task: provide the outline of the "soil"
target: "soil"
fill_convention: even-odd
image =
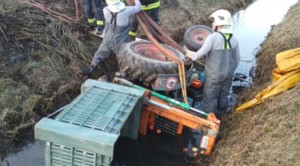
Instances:
[[[23,138],[32,138],[34,124],[41,118],[51,113],[70,102],[79,94],[80,85],[84,79],[79,74],[84,66],[89,64],[93,55],[102,40],[88,33],[89,28],[84,17],[80,22],[73,21],[65,22],[53,17],[29,4],[19,3],[27,0],[0,0],[0,110],[0,159],[11,150],[12,145],[22,142]],[[222,122],[222,127],[219,141],[213,154],[205,159],[199,160],[199,164],[214,165],[300,165],[300,156],[299,147],[300,143],[299,130],[300,84],[296,87],[276,96],[253,108],[241,113],[234,113],[225,117]],[[186,28],[192,25],[201,24],[210,26],[207,16],[217,9],[223,8],[233,12],[250,5],[253,0],[229,0],[223,1],[215,0],[211,1],[199,0],[162,0],[161,15],[162,28],[171,35],[173,39],[179,43],[183,42],[183,35]],[[271,72],[274,67],[276,54],[285,50],[299,47],[300,34],[298,30],[300,11],[300,1],[291,8],[283,21],[272,29],[257,56],[258,65],[257,69],[256,86],[246,90],[240,99],[240,103],[251,99],[258,92],[271,83]],[[37,1],[53,10],[71,17],[75,18],[74,0]],[[115,57],[111,56],[106,65],[111,72],[116,70],[108,67],[115,66]],[[91,78],[97,78],[103,74],[102,70],[98,69]]]

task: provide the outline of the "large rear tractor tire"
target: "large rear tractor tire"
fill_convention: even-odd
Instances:
[[[178,65],[174,62],[166,58],[163,53],[150,42],[144,41],[136,41],[127,43],[122,47],[120,51],[117,55],[117,57],[121,71],[125,72],[131,79],[138,79],[143,82],[150,83],[157,78],[157,74],[174,74],[178,73]],[[184,59],[184,55],[178,51],[166,45],[162,45],[180,59]]]
[[[204,42],[208,35],[212,33],[213,31],[212,29],[204,25],[196,25],[189,27],[185,32],[184,37],[184,41],[185,45],[188,49],[192,51],[196,51],[200,49],[202,46]]]

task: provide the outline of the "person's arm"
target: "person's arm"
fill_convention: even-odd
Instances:
[[[142,6],[139,0],[135,0],[135,2],[134,6],[126,6],[130,8],[131,8],[130,13],[130,14],[134,14],[140,12],[142,10]]]
[[[198,59],[200,59],[204,57],[206,55],[207,55],[210,50],[211,50],[213,41],[213,36],[211,35],[209,35],[206,39],[204,43],[200,49],[195,53],[192,59],[194,61]]]
[[[209,35],[206,39],[204,43],[200,49],[196,52],[191,51],[187,51],[186,56],[192,59],[192,61],[195,61],[202,58],[206,55],[207,55],[209,51],[210,51],[212,47],[213,39],[212,35]]]

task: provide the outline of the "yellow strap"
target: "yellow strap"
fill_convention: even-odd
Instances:
[[[137,33],[135,32],[130,31],[128,34],[131,36],[132,36],[136,37],[137,35]]]
[[[146,5],[142,5],[142,10],[148,10],[160,7],[160,1]]]
[[[95,23],[98,25],[104,25],[104,21],[100,20],[99,20]]]
[[[91,18],[93,19],[88,19],[88,23],[90,23],[90,24],[95,22],[96,20],[96,18]]]
[[[180,63],[181,63],[180,67],[181,66],[182,73],[181,71],[182,75],[182,80],[183,86],[180,88],[182,88],[183,98],[184,102],[188,104],[187,95],[187,91],[186,86],[187,88],[186,82],[186,78],[185,71],[184,62],[181,61]]]
[[[228,43],[227,44],[226,46],[228,46],[224,49],[228,49],[229,47],[229,41],[228,40],[230,36],[230,34],[225,34],[226,41],[224,41]]]

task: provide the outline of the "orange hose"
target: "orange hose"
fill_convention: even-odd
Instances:
[[[165,37],[166,39],[165,43],[177,49],[184,54],[186,53],[186,50],[185,50],[177,43],[159,26],[158,26],[156,22],[154,22],[152,18],[143,11],[141,12],[148,22],[154,29],[156,31],[160,33],[160,35]]]
[[[162,46],[160,44],[152,35],[149,31],[148,27],[145,24],[142,20],[141,15],[138,14],[137,17],[137,21],[138,19],[139,23],[149,39],[159,50],[169,58],[178,64],[178,67],[180,82],[182,90],[183,99],[186,104],[187,102],[186,83],[185,80],[185,71],[183,62],[177,57],[165,48]]]
[[[178,68],[180,81],[182,92],[184,102],[187,103],[187,99],[186,84],[185,74],[184,63],[177,57],[171,52],[165,48],[158,42],[157,41],[150,32],[148,27],[144,24],[147,24],[143,21],[142,16],[143,16],[142,13],[137,13],[137,19],[142,28],[150,41],[168,58],[172,60],[178,64]],[[132,5],[131,1],[130,0],[126,0],[127,4]],[[153,26],[153,24],[149,24],[151,25],[152,28]],[[156,24],[155,22],[154,26]],[[145,17],[145,14],[144,15]]]

